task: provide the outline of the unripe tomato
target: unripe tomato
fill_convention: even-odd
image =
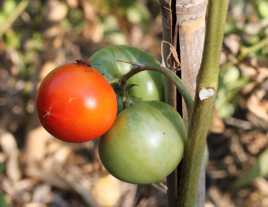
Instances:
[[[125,74],[130,71],[132,66],[130,63],[134,63],[152,66],[158,66],[159,62],[155,58],[149,54],[139,49],[132,47],[121,45],[117,46],[110,46],[99,50],[94,53],[90,58],[90,63],[105,75],[106,78],[110,81],[122,78],[121,77]],[[144,71],[135,75],[129,79],[127,83],[132,86],[129,91],[129,95],[133,97],[138,98],[145,101],[150,101],[154,100],[163,101],[165,97],[164,95],[165,87],[165,83],[164,78],[161,73],[153,71]],[[119,62],[121,61],[127,61],[125,62]]]
[[[94,68],[89,66],[84,63],[79,62],[72,64],[66,64],[57,68],[48,74],[42,82],[39,89],[37,97],[37,109],[40,121],[46,130],[56,137],[64,141],[71,142],[82,142],[95,139],[102,135],[110,129],[116,117],[117,111],[117,100],[116,95],[113,89],[102,75]]]
[[[182,118],[180,116],[171,106],[162,102],[153,101],[151,102],[139,102],[122,111],[118,116],[112,128],[100,139],[99,150],[100,159],[107,170],[114,176],[124,181],[135,184],[146,184],[160,182],[174,170],[181,160],[183,153],[185,134],[185,129]]]

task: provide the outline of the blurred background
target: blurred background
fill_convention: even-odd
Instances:
[[[162,26],[158,0],[67,0],[63,1],[57,0],[1,0],[0,5],[0,207],[14,206],[19,207],[71,207],[94,206],[129,207],[133,206],[144,207],[167,207],[166,195],[154,186],[135,186],[121,182],[109,175],[101,165],[98,159],[96,148],[93,143],[80,144],[67,144],[54,139],[41,127],[36,117],[34,99],[39,82],[47,73],[58,65],[78,59],[87,58],[99,48],[113,44],[128,44],[152,53],[159,58]],[[250,207],[268,207],[268,201],[268,136],[268,0],[232,0],[225,32],[219,90],[213,124],[208,141],[210,153],[207,171],[207,198],[206,207],[233,207],[237,206]]]

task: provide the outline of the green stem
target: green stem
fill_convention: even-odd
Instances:
[[[0,37],[10,28],[15,21],[23,12],[27,7],[29,3],[29,0],[24,0],[20,2],[14,10],[10,16],[9,15],[5,22],[0,28]]]
[[[198,190],[198,183],[200,174],[202,159],[204,156],[206,145],[206,139],[212,118],[215,98],[218,84],[220,51],[222,46],[224,31],[225,21],[227,13],[228,4],[228,0],[209,0],[206,36],[202,62],[197,81],[197,88],[195,98],[195,104],[190,123],[188,134],[188,140],[186,144],[184,155],[184,161],[182,164],[182,178],[180,181],[180,187],[179,191],[181,199],[178,206],[183,207],[192,207],[196,206]]]
[[[184,99],[186,104],[189,117],[191,117],[191,114],[193,110],[194,102],[191,96],[186,88],[183,83],[181,79],[177,76],[175,72],[171,71],[171,70],[164,67],[158,66],[154,66],[140,65],[140,64],[125,62],[134,65],[134,67],[120,79],[120,82],[123,88],[123,93],[127,92],[126,91],[127,84],[126,84],[128,79],[132,77],[134,75],[140,72],[147,70],[156,71],[161,73],[166,76],[167,79],[173,82],[176,86],[178,90]],[[125,61],[120,61],[123,62]]]
[[[240,61],[247,57],[249,55],[267,46],[268,46],[268,37],[264,39],[254,45],[250,47],[243,48],[241,49],[241,53],[238,58],[239,60]]]

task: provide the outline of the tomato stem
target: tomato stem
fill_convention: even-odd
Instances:
[[[176,74],[176,73],[169,69],[165,67],[159,66],[153,65],[155,66],[144,65],[125,61],[121,60],[118,60],[118,61],[126,63],[133,65],[132,69],[127,73],[121,77],[120,82],[120,84],[123,90],[123,95],[125,98],[126,94],[127,84],[127,80],[137,73],[148,70],[151,71],[156,71],[161,73],[169,80],[173,82],[184,99],[186,104],[187,109],[189,118],[190,121],[190,119],[194,105],[194,102],[192,97],[185,86],[182,81]]]
[[[91,65],[89,61],[87,60],[78,59],[74,61],[76,62],[74,63],[78,64],[85,65],[89,67],[91,67]]]
[[[207,25],[203,56],[200,70],[197,79],[197,85],[195,97],[195,104],[188,130],[188,138],[185,146],[184,157],[182,164],[181,178],[179,181],[179,190],[178,194],[180,195],[178,206],[183,207],[191,207],[196,206],[197,196],[198,198],[198,191],[199,179],[206,147],[207,135],[212,121],[215,98],[218,85],[219,66],[221,50],[224,34],[224,29],[228,6],[228,0],[209,0],[207,12]]]

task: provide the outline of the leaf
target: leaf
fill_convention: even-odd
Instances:
[[[260,177],[264,177],[268,176],[268,147],[264,152],[260,154],[260,155],[257,159],[256,163],[249,169],[239,177],[236,181],[234,185],[234,188],[239,188],[248,185],[257,178]]]
[[[7,207],[7,203],[5,199],[5,195],[4,194],[0,192],[0,207]]]
[[[7,15],[8,15],[13,12],[16,6],[16,2],[13,0],[8,0],[10,1],[5,1],[5,2],[3,6],[3,10],[6,16]]]
[[[218,93],[216,101],[216,107],[221,117],[224,118],[230,117],[234,112],[239,98],[239,92],[243,86],[247,84],[248,83],[248,79],[242,75],[238,68],[233,66],[231,66],[221,71],[219,81],[219,86]]]
[[[268,16],[268,1],[259,1],[257,4],[258,11],[261,17],[263,18],[267,18]]]
[[[149,18],[149,14],[147,10],[142,4],[136,3],[135,5],[127,9],[126,15],[128,19],[131,23],[138,24],[142,22],[144,22],[148,20]]]
[[[0,163],[0,174],[4,172],[6,168],[4,163]]]

